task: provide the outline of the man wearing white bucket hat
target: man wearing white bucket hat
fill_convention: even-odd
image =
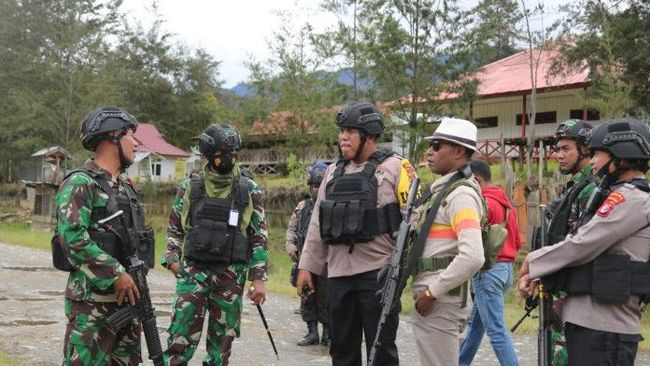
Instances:
[[[441,177],[432,184],[429,196],[421,208],[420,218],[416,226],[418,237],[412,249],[418,256],[412,287],[415,301],[415,310],[413,314],[413,324],[421,365],[458,365],[459,335],[466,322],[471,307],[471,299],[468,295],[469,279],[483,266],[484,258],[480,222],[484,210],[479,186],[467,164],[476,150],[477,127],[469,121],[451,118],[444,118],[432,136],[425,138],[430,144],[427,154],[430,169]]]

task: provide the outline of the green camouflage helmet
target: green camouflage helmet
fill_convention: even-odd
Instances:
[[[88,113],[83,119],[81,127],[81,138],[83,147],[94,152],[101,141],[109,138],[109,133],[115,131],[123,131],[124,134],[129,130],[136,131],[138,123],[134,116],[130,114],[125,110],[121,108],[112,106],[103,106],[95,109]]]
[[[236,151],[242,148],[243,144],[240,135],[234,127],[225,123],[220,123],[218,124],[212,124],[199,136],[199,150],[201,154],[207,157],[214,156],[217,151],[232,152]]]
[[[581,120],[573,119],[569,119],[559,124],[555,134],[556,140],[567,139],[575,140],[577,142],[586,145],[588,139],[591,134],[593,127],[590,123]]]

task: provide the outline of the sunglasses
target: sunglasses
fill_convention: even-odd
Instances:
[[[431,140],[429,143],[429,144],[431,148],[434,152],[438,152],[441,148],[444,143],[441,142],[437,140]]]

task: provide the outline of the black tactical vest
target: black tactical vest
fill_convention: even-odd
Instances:
[[[297,246],[299,251],[301,251],[304,245],[308,228],[311,218],[314,206],[314,200],[311,198],[307,198],[302,201],[304,204],[297,221]]]
[[[393,233],[398,229],[401,218],[401,213],[397,201],[381,207],[377,207],[378,182],[374,173],[378,165],[393,154],[391,152],[381,150],[373,154],[364,168],[361,172],[343,175],[345,166],[349,161],[338,160],[332,179],[326,184],[326,195],[319,205],[321,238],[328,244],[346,244],[351,246],[357,243],[367,242],[379,235],[385,233]]]
[[[109,196],[105,207],[93,207],[90,218],[95,223],[114,214],[120,210],[124,211],[121,215],[100,226],[103,231],[96,230],[92,228],[87,229],[91,240],[98,244],[103,251],[115,258],[125,267],[129,267],[128,257],[136,255],[144,261],[148,268],[153,268],[155,261],[154,233],[150,227],[145,227],[144,216],[144,211],[139,202],[135,191],[130,184],[120,179],[120,183],[125,190],[114,189],[105,178],[103,173],[85,169],[77,169],[67,174],[66,179],[74,173],[83,172],[87,174],[97,182],[103,192]],[[62,248],[62,241],[56,229],[52,241],[53,260],[55,268],[66,271],[71,271],[75,269],[66,258]]]
[[[569,226],[569,220],[572,206],[577,199],[582,190],[588,185],[594,181],[593,175],[579,182],[568,191],[563,194],[555,203],[551,205],[553,212],[553,216],[549,224],[548,237],[547,245],[552,245],[561,241],[570,233]]]
[[[563,270],[564,276],[558,286],[559,290],[565,291],[569,296],[590,294],[595,303],[606,304],[627,304],[630,296],[639,296],[641,301],[645,303],[650,302],[650,262],[633,262],[627,254],[611,254],[606,252],[601,254],[592,261],[579,266],[569,267]],[[650,194],[650,186],[646,179],[633,179],[612,185],[609,190],[613,191],[623,184],[628,183],[645,192]]]
[[[200,263],[214,265],[227,265],[237,263],[248,263],[250,255],[249,250],[249,243],[241,228],[244,211],[249,203],[248,179],[240,175],[239,179],[234,179],[230,197],[224,198],[206,197],[204,176],[196,176],[191,178],[190,203],[189,215],[191,228],[185,243],[185,255],[189,260]]]

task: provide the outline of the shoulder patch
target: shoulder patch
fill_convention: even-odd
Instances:
[[[620,191],[615,191],[610,193],[603,203],[599,208],[596,214],[601,217],[606,217],[614,210],[616,206],[625,201],[625,197]]]

